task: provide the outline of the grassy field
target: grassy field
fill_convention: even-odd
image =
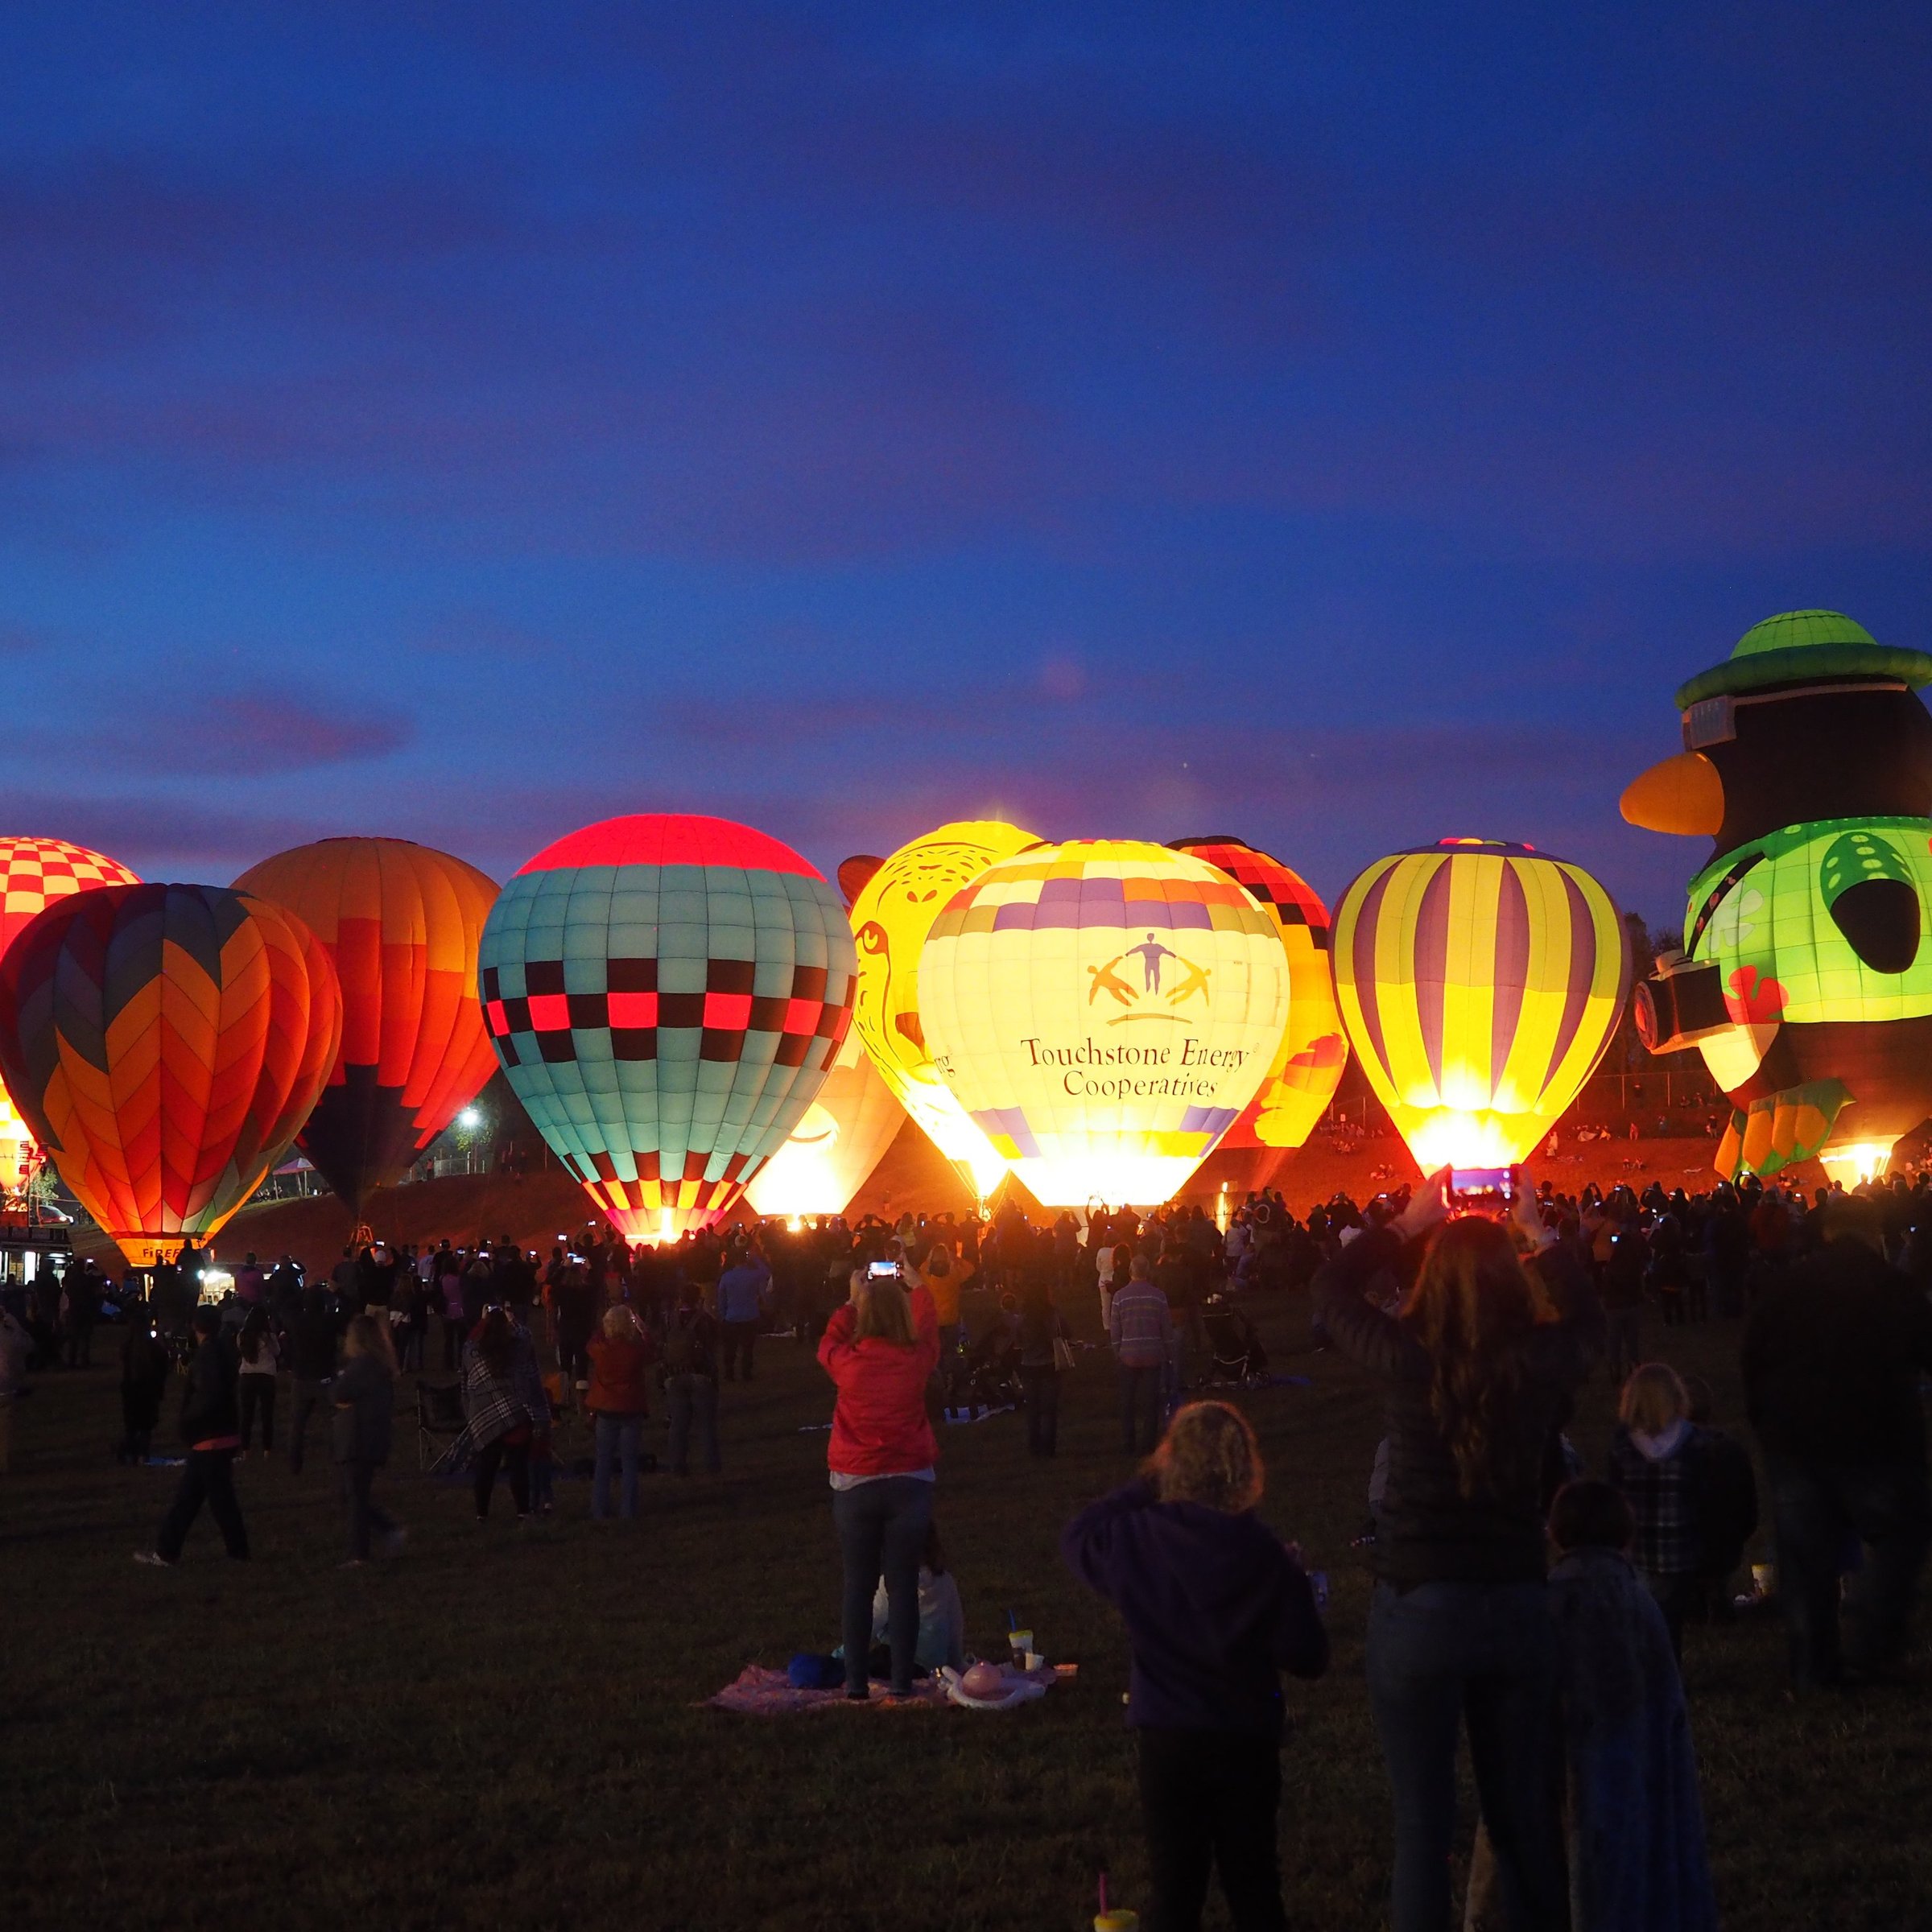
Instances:
[[[168,1471],[122,1471],[105,1454],[118,1418],[113,1371],[47,1376],[18,1414],[25,1472],[0,1480],[0,1583],[7,1657],[0,1714],[0,1852],[8,1926],[181,1926],[1074,1928],[1087,1922],[1096,1868],[1106,1863],[1124,1902],[1145,1900],[1118,1625],[1061,1567],[1055,1535],[1072,1507],[1120,1479],[1108,1373],[1094,1353],[1069,1381],[1059,1460],[1030,1463],[1017,1417],[945,1432],[939,1508],[976,1640],[993,1649],[1011,1606],[1079,1678],[1017,1714],[838,1709],[764,1723],[699,1707],[743,1666],[833,1643],[837,1575],[822,1468],[830,1389],[801,1344],[768,1342],[754,1385],[725,1389],[722,1479],[649,1478],[635,1524],[590,1522],[586,1481],[559,1480],[558,1517],[522,1533],[502,1516],[477,1525],[464,1490],[418,1476],[409,1427],[384,1488],[412,1539],[398,1563],[345,1572],[332,1471],[251,1462],[240,1473],[256,1560],[230,1566],[204,1518],[173,1574],[138,1569],[173,1481]],[[1721,1904],[1732,1928],[1895,1927],[1923,1922],[1932,1757],[1922,1685],[1789,1706],[1776,1629],[1693,1631],[1687,1666]],[[1295,1922],[1339,1929],[1381,1923],[1390,1822],[1361,1678],[1368,1580],[1350,1552],[1377,1426],[1369,1393],[1348,1365],[1309,1351],[1298,1300],[1265,1315],[1279,1366],[1312,1380],[1247,1398],[1271,1459],[1266,1517],[1331,1575],[1335,1666],[1326,1681],[1292,1689],[1282,1844]],[[1666,1352],[1717,1387],[1720,1417],[1736,1415],[1734,1325],[1712,1324]],[[1608,1389],[1599,1381],[1575,1432],[1594,1465],[1607,1435]]]

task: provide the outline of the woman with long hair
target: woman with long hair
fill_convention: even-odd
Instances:
[[[1071,1344],[1067,1325],[1052,1300],[1051,1280],[1043,1269],[1036,1267],[1029,1275],[1021,1294],[1018,1329],[1019,1369],[1026,1410],[1028,1451],[1034,1456],[1051,1458],[1056,1455],[1063,1351]]]
[[[401,1550],[405,1534],[371,1496],[375,1473],[388,1459],[391,1449],[395,1371],[385,1320],[365,1313],[351,1319],[345,1337],[345,1364],[328,1390],[333,1409],[333,1447],[348,1521],[348,1558],[344,1567],[360,1567],[369,1558],[374,1534],[386,1555]]]
[[[265,1459],[274,1452],[274,1421],[280,1348],[266,1307],[258,1302],[250,1309],[242,1324],[238,1338],[239,1364],[238,1393],[242,1460],[248,1455],[256,1417],[260,1416],[262,1443],[260,1453]]]
[[[521,1374],[519,1335],[507,1310],[499,1306],[487,1308],[476,1332],[464,1384],[469,1409],[468,1433],[475,1450],[473,1494],[478,1521],[487,1518],[498,1468],[506,1471],[519,1524],[526,1521],[530,1507],[530,1463],[536,1421]]]
[[[127,1331],[122,1349],[121,1388],[124,1434],[116,1459],[138,1465],[147,1463],[171,1366],[167,1351],[155,1330],[148,1307],[136,1296],[122,1302]]]
[[[1217,1864],[1232,1923],[1241,1929],[1286,1928],[1277,1839],[1285,1717],[1280,1671],[1312,1679],[1327,1667],[1328,1640],[1296,1545],[1285,1545],[1253,1513],[1263,1494],[1265,1469],[1253,1430],[1240,1410],[1222,1402],[1198,1402],[1180,1408],[1137,1480],[1084,1510],[1062,1533],[1062,1552],[1075,1574],[1117,1607],[1129,1629],[1132,1665],[1127,1722],[1137,1732],[1140,1789],[1154,1896],[1152,1928],[1198,1927],[1212,1868]]]
[[[865,1269],[851,1274],[851,1299],[832,1315],[819,1345],[818,1359],[838,1389],[828,1457],[834,1517],[843,1564],[842,1633],[848,1699],[868,1698],[867,1662],[875,1588],[882,1574],[887,1591],[892,1695],[907,1695],[912,1690],[919,1619],[918,1567],[931,1520],[937,1446],[926,1408],[926,1386],[939,1357],[939,1322],[931,1294],[922,1283],[909,1294],[896,1268],[876,1274]]]
[[[1447,1169],[1429,1179],[1393,1224],[1362,1232],[1315,1278],[1315,1310],[1334,1344],[1384,1383],[1389,1471],[1377,1543],[1366,1663],[1372,1704],[1393,1795],[1397,1840],[1391,1917],[1394,1932],[1441,1932],[1451,1924],[1449,1862],[1455,1825],[1458,1732],[1466,1725],[1484,1820],[1493,1843],[1511,1924],[1563,1924],[1567,1890],[1544,1764],[1557,1662],[1546,1596],[1545,1511],[1561,1472],[1558,1436],[1576,1388],[1604,1348],[1605,1319],[1580,1262],[1540,1220],[1533,1190],[1520,1169],[1507,1224],[1477,1214],[1453,1215]],[[1373,1306],[1368,1291],[1390,1275],[1408,1285],[1394,1315]]]

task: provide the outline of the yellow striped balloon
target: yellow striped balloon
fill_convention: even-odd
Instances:
[[[1604,886],[1581,868],[1517,844],[1456,838],[1376,861],[1348,886],[1334,923],[1333,962],[1344,1024],[1374,1088],[1423,1170],[1503,1166],[1524,1159],[1573,1102],[1610,1042],[1629,987],[1629,935]]]

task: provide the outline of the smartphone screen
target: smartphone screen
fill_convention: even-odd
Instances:
[[[1476,1205],[1513,1201],[1514,1191],[1511,1169],[1506,1168],[1452,1169],[1451,1177],[1451,1195],[1454,1200]]]
[[[868,1271],[869,1277],[873,1279],[897,1279],[899,1271],[897,1263],[888,1261],[876,1261],[870,1264]]]

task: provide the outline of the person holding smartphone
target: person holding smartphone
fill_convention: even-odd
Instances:
[[[843,1567],[842,1635],[849,1699],[868,1698],[867,1659],[875,1590],[882,1574],[887,1593],[892,1695],[911,1692],[919,1622],[919,1567],[932,1517],[937,1444],[926,1407],[926,1387],[939,1357],[939,1322],[931,1294],[922,1283],[908,1291],[897,1260],[876,1261],[851,1275],[849,1301],[831,1316],[817,1357],[838,1389],[828,1459],[834,1520]]]
[[[1447,1168],[1430,1177],[1392,1224],[1364,1232],[1315,1278],[1315,1309],[1333,1344],[1383,1382],[1389,1455],[1387,1489],[1379,1521],[1365,1663],[1373,1710],[1394,1800],[1396,1837],[1392,1918],[1394,1932],[1439,1932],[1451,1922],[1450,1857],[1456,1824],[1456,1746],[1463,1727],[1509,1924],[1566,1923],[1567,1885],[1544,1759],[1558,1668],[1546,1596],[1544,1526],[1556,1440],[1579,1386],[1605,1344],[1604,1315],[1580,1262],[1542,1222],[1525,1174],[1486,1175],[1459,1202]],[[1384,1313],[1370,1298],[1391,1277],[1402,1291],[1397,1313]]]

